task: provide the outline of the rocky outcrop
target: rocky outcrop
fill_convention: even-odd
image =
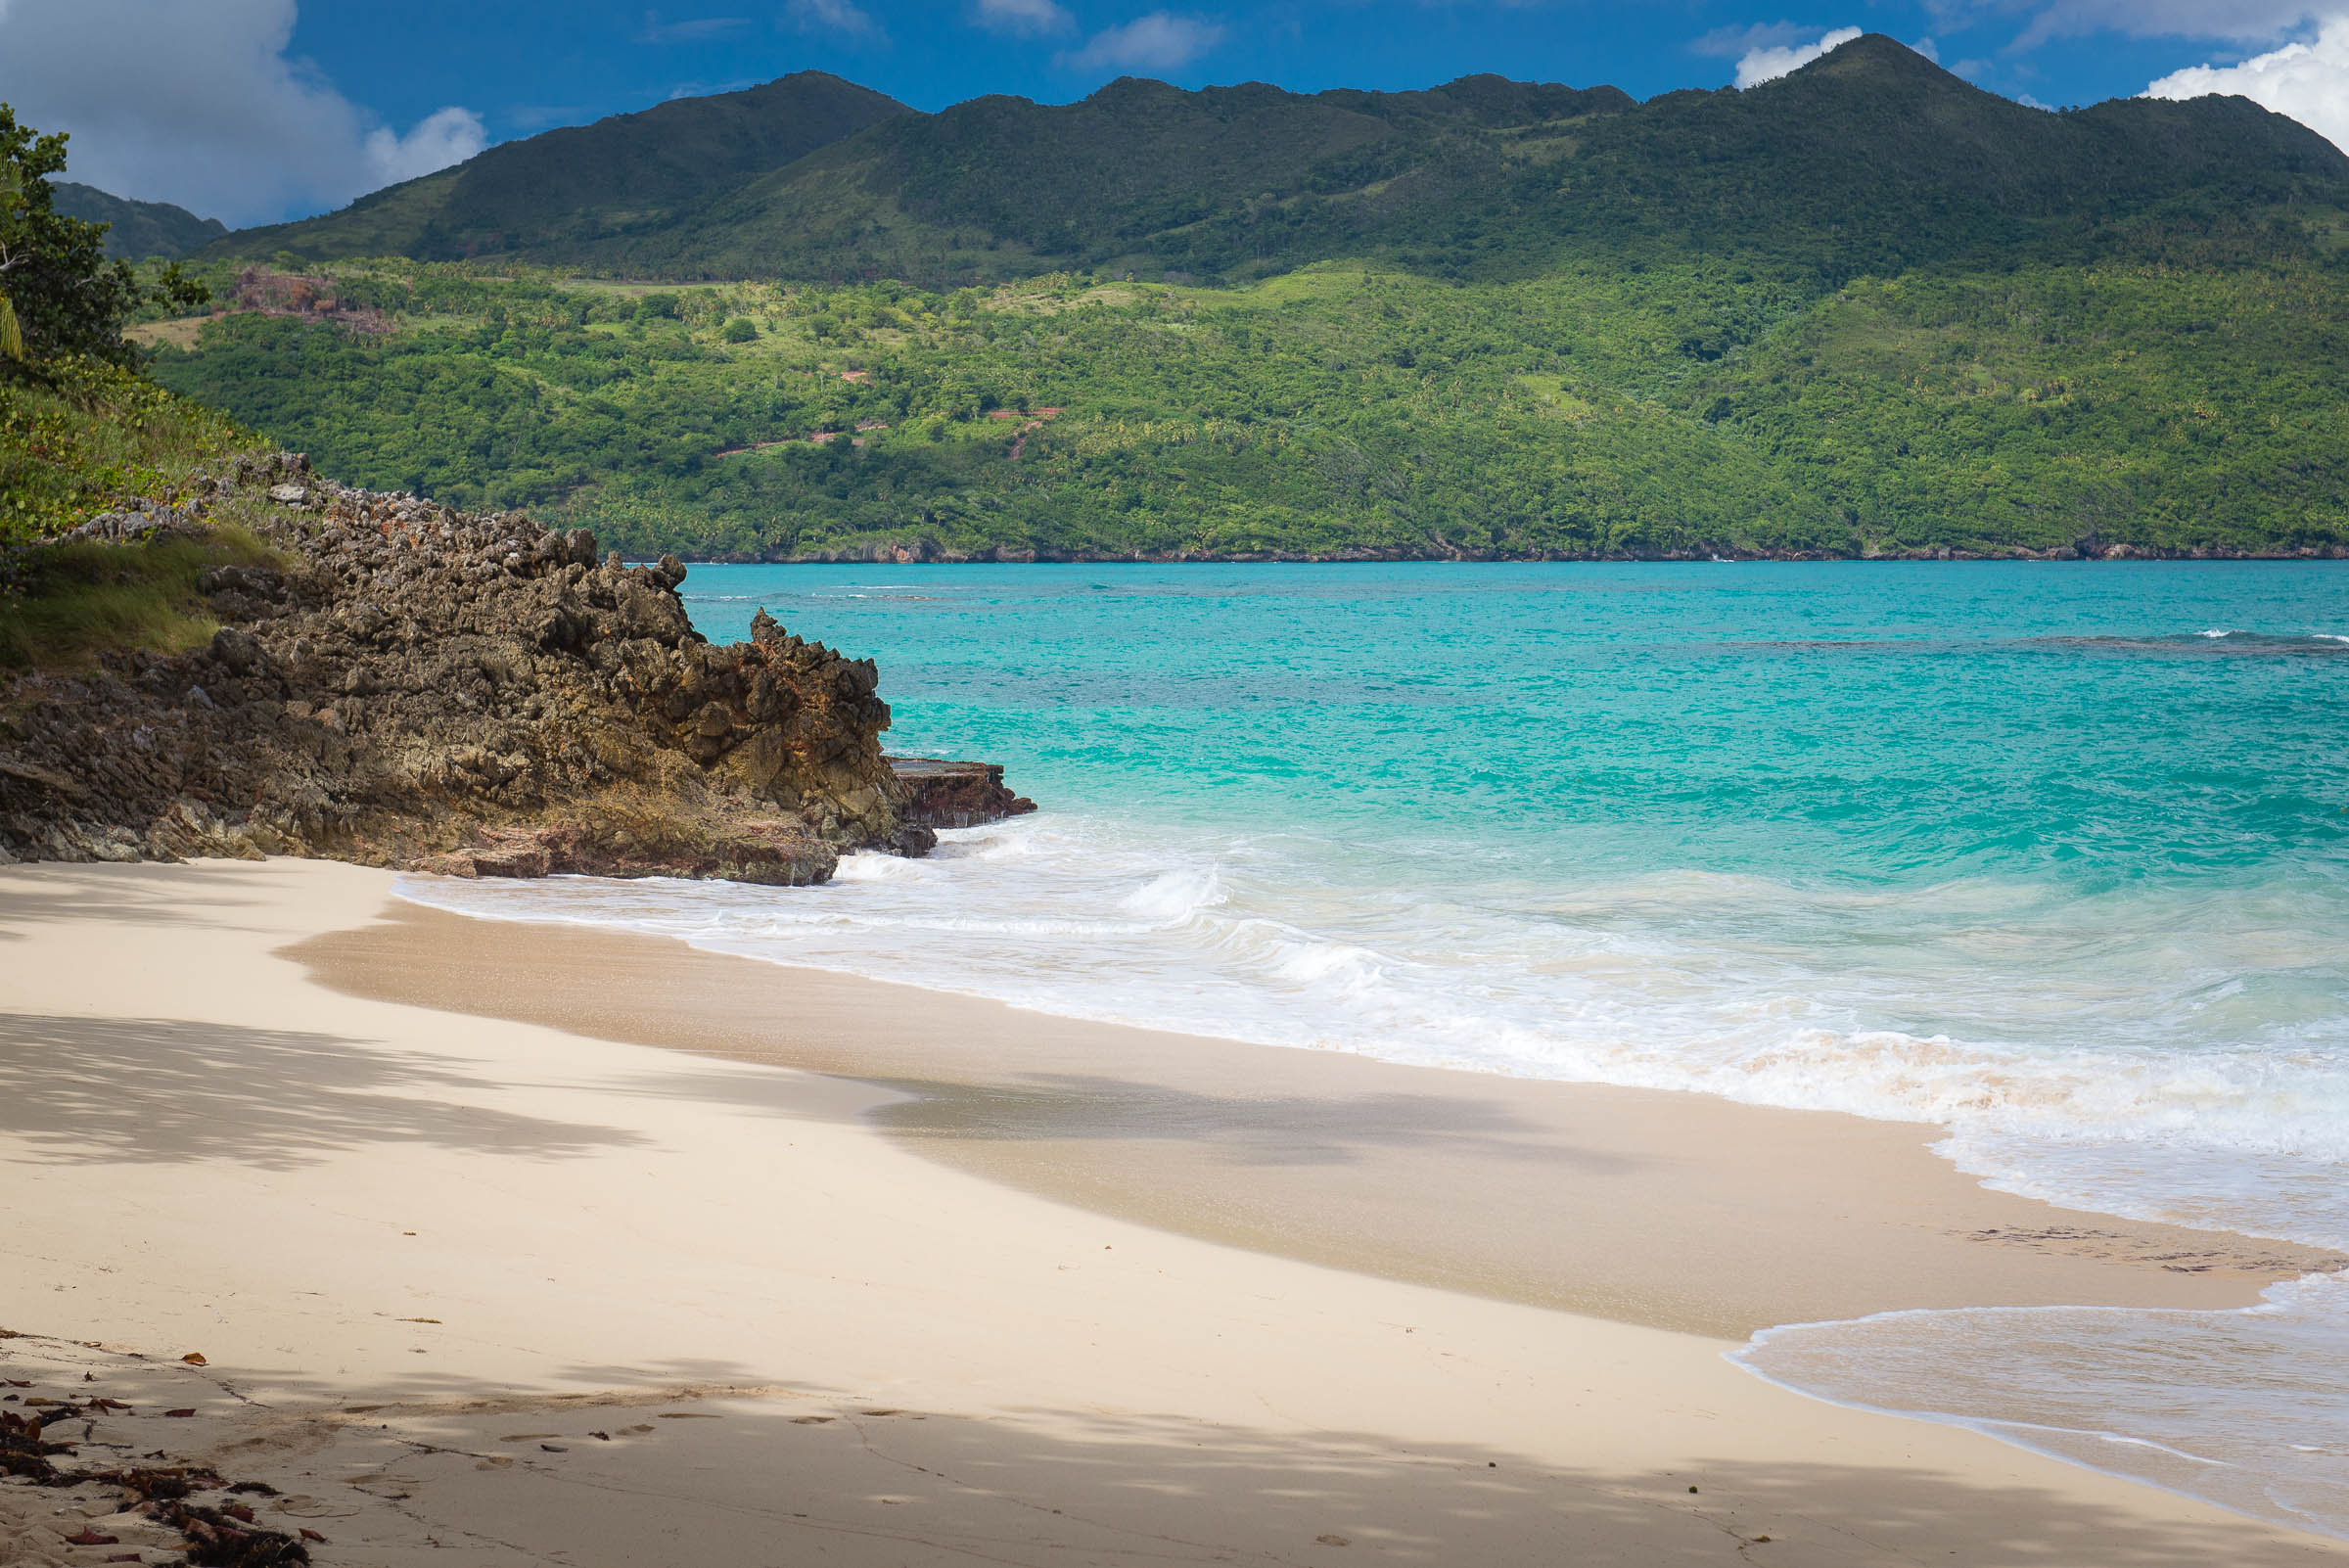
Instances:
[[[932,829],[961,828],[1036,811],[1035,802],[1017,795],[1003,784],[1003,769],[999,764],[922,758],[891,757],[888,761],[906,797],[903,811],[906,819]]]
[[[879,747],[890,717],[874,667],[788,633],[761,611],[749,643],[715,646],[694,631],[676,591],[685,570],[670,558],[649,568],[599,557],[592,534],[547,530],[515,514],[470,515],[413,497],[360,492],[319,483],[299,459],[279,459],[206,482],[167,525],[175,533],[231,498],[276,550],[274,565],[215,567],[200,584],[222,627],[204,650],[170,656],[124,652],[88,676],[20,678],[0,709],[0,858],[120,859],[291,853],[467,875],[666,874],[774,883],[820,882],[847,848],[924,853],[936,836]],[[138,538],[144,519],[96,530],[92,537]]]

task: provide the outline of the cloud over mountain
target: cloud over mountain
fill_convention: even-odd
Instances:
[[[1808,43],[1768,44],[1748,49],[1737,61],[1733,85],[1742,90],[1786,75],[1843,45],[1864,36],[1861,28],[1852,26],[1832,30]]]
[[[69,177],[127,198],[168,202],[236,223],[274,219],[290,209],[325,210],[393,180],[412,178],[474,156],[487,144],[482,119],[469,109],[447,106],[401,134],[353,104],[312,68],[286,56],[296,18],[295,0],[212,0],[204,6],[142,3],[138,0],[14,0],[0,11],[0,98],[37,129],[69,132]]]
[[[1108,68],[1121,69],[1173,70],[1190,63],[1216,47],[1224,38],[1224,26],[1200,18],[1160,11],[1099,32],[1079,49],[1063,57],[1063,64],[1081,69]]]
[[[2145,97],[2186,99],[2209,95],[2239,95],[2302,122],[2349,152],[2349,16],[2326,21],[2312,43],[2293,43],[2232,66],[2198,66],[2178,70],[2147,85]]]
[[[1058,34],[1073,30],[1076,24],[1072,14],[1054,0],[978,0],[972,15],[979,25],[992,31],[1017,35]]]

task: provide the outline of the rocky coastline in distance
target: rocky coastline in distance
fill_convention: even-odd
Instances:
[[[750,642],[715,646],[694,631],[676,590],[686,572],[674,559],[628,567],[582,530],[550,530],[516,513],[469,514],[414,496],[354,490],[321,481],[299,454],[249,456],[193,481],[176,503],[104,515],[66,542],[150,549],[209,536],[228,515],[259,542],[265,565],[215,565],[196,584],[220,629],[193,651],[109,650],[87,673],[32,672],[10,680],[0,712],[0,862],[301,855],[463,876],[662,875],[792,885],[822,882],[851,849],[924,854],[944,828],[1033,810],[991,764],[887,757],[879,741],[891,720],[875,666],[791,634],[760,612]]]
[[[2284,561],[2349,559],[2349,544],[2307,544],[2288,549],[2250,551],[2219,545],[2185,549],[2103,541],[2091,535],[2069,544],[2041,549],[2017,545],[1991,551],[1936,546],[1865,551],[1759,551],[1728,544],[1716,551],[1507,552],[1459,547],[1433,541],[1417,548],[1357,547],[1332,552],[1132,552],[1058,551],[1023,546],[955,550],[927,539],[869,542],[782,555],[714,555],[707,558],[712,565],[1068,565],[1364,564],[1444,563],[1455,564],[1814,562]]]

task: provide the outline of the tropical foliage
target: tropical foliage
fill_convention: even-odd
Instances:
[[[875,542],[1064,554],[1876,552],[2124,541],[2164,548],[2326,545],[2349,538],[2349,291],[2322,233],[2266,231],[2215,241],[2172,234],[2130,262],[1916,271],[1814,291],[1703,259],[1632,271],[1591,266],[1515,281],[1466,284],[1337,263],[1230,291],[1050,275],[1014,286],[932,293],[896,285],[647,289],[509,269],[506,279],[406,261],[341,268],[337,293],[389,314],[387,336],[291,317],[231,316],[154,367],[165,385],[226,409],[349,479],[482,505],[526,506],[595,527],[630,550],[757,558],[854,549]]]

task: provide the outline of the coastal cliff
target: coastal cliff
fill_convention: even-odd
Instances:
[[[205,645],[186,652],[110,651],[87,673],[22,675],[0,703],[0,859],[117,860],[295,853],[460,875],[658,874],[795,885],[825,880],[841,852],[868,847],[920,855],[935,843],[931,811],[880,750],[890,717],[874,666],[788,633],[761,611],[749,643],[713,645],[694,630],[676,591],[686,573],[672,557],[645,567],[599,555],[591,532],[546,530],[516,513],[467,514],[412,496],[364,492],[319,482],[301,457],[245,458],[192,484],[177,504],[108,515],[79,530],[64,550],[146,549],[206,534],[230,515],[261,545],[253,564],[214,565],[196,583],[219,628]]]

